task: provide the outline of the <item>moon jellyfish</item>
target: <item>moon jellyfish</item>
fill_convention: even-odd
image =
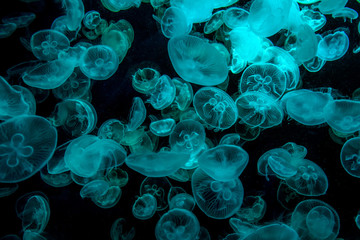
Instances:
[[[185,111],[189,107],[192,102],[193,98],[193,90],[191,84],[179,78],[173,78],[172,80],[176,88],[175,98],[172,104],[171,103],[171,107],[175,105],[181,111]]]
[[[281,100],[281,103],[289,116],[296,121],[304,125],[311,126],[318,125],[326,122],[324,109],[327,104],[333,101],[333,99],[330,94],[319,92],[314,92],[310,90],[302,89],[301,90],[297,90],[286,93]]]
[[[73,31],[77,29],[81,24],[82,20],[84,16],[84,5],[82,0],[62,0],[63,6],[65,8],[66,16],[66,25],[70,31]]]
[[[94,130],[97,122],[97,114],[93,106],[88,102],[84,100],[78,99],[67,99],[55,105],[55,109],[52,115],[49,119],[52,123],[56,127],[60,126],[68,133],[75,137],[87,134]]]
[[[251,223],[255,223],[262,219],[265,214],[267,208],[267,204],[261,196],[247,196],[244,200],[242,207],[240,208],[236,214],[236,216],[246,222]]]
[[[124,163],[126,156],[126,152],[122,146],[118,144],[114,141],[106,139],[100,139],[96,136],[90,135],[84,135],[73,140],[68,146],[65,152],[64,160],[67,165],[72,172],[79,176],[84,177],[91,177],[95,175],[98,171],[103,170],[122,165]]]
[[[171,62],[175,70],[180,77],[186,81],[205,86],[213,86],[221,83],[225,81],[228,75],[228,70],[225,56],[220,53],[214,46],[202,39],[194,36],[186,35],[181,35],[183,36],[172,37],[168,43],[168,51]]]
[[[339,9],[332,13],[332,17],[335,18],[343,18],[345,23],[347,18],[350,19],[351,24],[352,22],[352,20],[357,19],[359,15],[357,11],[353,9],[345,7],[340,9]]]
[[[174,129],[176,124],[175,120],[170,118],[165,118],[167,119],[164,119],[152,122],[151,123],[149,127],[151,132],[156,135],[160,137],[163,137],[168,136],[172,133]]]
[[[270,239],[285,240],[298,240],[299,236],[295,230],[289,226],[285,224],[279,223],[273,223],[275,224],[271,224],[260,227],[252,233],[242,239],[245,240],[266,240]]]
[[[191,31],[192,27],[192,23],[188,22],[186,15],[182,10],[176,7],[170,7],[165,10],[165,11],[161,19],[161,30],[165,37],[170,38],[188,34]]]
[[[157,209],[157,203],[156,198],[152,195],[148,193],[145,194],[137,198],[132,208],[132,212],[135,218],[142,220],[146,220],[151,218],[155,213]]]
[[[125,186],[128,182],[128,175],[126,171],[121,169],[120,167],[113,167],[115,168],[108,169],[107,173],[105,177],[107,182],[112,186],[117,186],[121,188]]]
[[[237,98],[235,103],[238,110],[238,114],[242,122],[248,125],[253,127],[270,128],[274,126],[279,125],[282,121],[284,113],[282,109],[274,97],[264,93],[260,92],[248,91]]]
[[[110,186],[109,185],[106,181],[98,179],[99,180],[94,180],[86,184],[81,188],[80,192],[80,196],[83,198],[92,198],[97,196],[101,196],[105,194],[108,190]]]
[[[95,45],[97,46],[92,46],[87,49],[82,58],[80,64],[80,69],[85,75],[91,79],[96,80],[105,80],[109,78],[117,71],[119,63],[119,59],[115,51],[111,48],[107,46],[103,45]]]
[[[130,154],[126,159],[125,162],[128,167],[146,176],[153,177],[164,177],[170,175],[174,173],[188,161],[189,157],[189,153],[171,152],[161,151],[156,153],[152,152],[134,153]]]
[[[57,17],[53,22],[51,26],[51,29],[59,32],[66,36],[69,40],[71,42],[75,40],[78,36],[79,30],[80,32],[81,25],[76,29],[72,31],[67,26],[67,18],[64,14],[63,16]]]
[[[317,11],[307,8],[303,8],[300,12],[300,16],[302,20],[310,26],[313,30],[315,32],[321,29],[326,23],[326,18],[324,15]]]
[[[45,61],[49,61],[57,59],[59,52],[68,49],[70,45],[69,39],[62,33],[54,30],[48,29],[50,30],[41,30],[32,35],[30,42],[31,49],[35,57],[41,60]]]
[[[216,31],[221,27],[224,22],[223,19],[223,15],[225,11],[224,10],[220,10],[220,11],[215,12],[207,22],[205,23],[204,28],[204,33],[206,34],[210,34]]]
[[[33,21],[36,17],[36,16],[34,13],[30,12],[21,12],[17,13],[13,13],[2,18],[2,22],[5,23],[12,23],[16,24],[16,27],[19,28],[23,28],[29,26]]]
[[[284,149],[290,153],[292,161],[296,161],[299,159],[303,159],[305,158],[307,154],[307,150],[304,146],[296,144],[297,143],[291,142],[289,142],[280,147],[283,149]]]
[[[126,126],[129,131],[131,131],[135,130],[139,127],[141,126],[141,125],[144,121],[146,117],[146,111],[147,113],[143,100],[139,97],[135,97],[134,96],[132,105],[129,116],[129,121],[127,125]]]
[[[73,181],[71,177],[71,173],[70,171],[54,174],[49,173],[46,167],[45,167],[40,170],[40,176],[43,181],[47,184],[53,187],[57,188],[64,187],[70,185]]]
[[[342,31],[336,31],[335,33],[326,35],[319,41],[318,46],[317,56],[324,60],[329,61],[334,61],[339,59],[344,56],[347,51],[349,47],[349,39],[346,33]]]
[[[39,192],[33,192],[25,195],[19,198],[16,203],[16,211],[17,215],[22,221],[22,231],[29,231],[41,234],[46,227],[50,217],[50,209],[47,197],[43,193]]]
[[[225,92],[215,87],[204,87],[199,89],[194,96],[193,103],[195,109],[199,117],[207,124],[212,128],[214,128],[217,130],[222,130],[227,129],[234,125],[238,117],[234,100]]]
[[[17,25],[13,23],[3,23],[5,24],[0,24],[0,39],[6,38],[12,35],[15,31],[17,27]]]
[[[154,108],[158,110],[162,110],[169,106],[173,101],[175,97],[176,92],[176,88],[172,80],[169,76],[165,75],[162,75],[158,80],[155,85],[153,89],[149,92],[150,96],[149,100],[148,101],[153,107]]]
[[[132,7],[139,7],[141,3],[141,0],[115,0],[117,1],[111,0],[101,0],[101,2],[105,8],[112,12],[118,12],[122,10],[126,10]]]
[[[161,75],[160,74],[156,69],[152,68],[139,68],[132,77],[132,85],[135,90],[141,93],[148,94],[154,89],[157,82]]]
[[[14,183],[22,181],[29,178],[44,167],[53,154],[55,150],[57,142],[57,132],[55,128],[51,126],[49,122],[44,117],[25,115],[15,117],[0,124],[1,135],[0,136],[0,182],[7,183]]]
[[[130,227],[126,220],[123,218],[117,218],[113,223],[111,227],[110,234],[111,240],[130,240],[134,239],[135,233],[135,229],[134,227]]]
[[[156,178],[150,177],[146,177],[141,184],[140,189],[140,194],[141,196],[147,193],[151,194],[152,195],[156,198],[157,202],[157,211],[161,211],[165,210],[168,206],[167,198],[168,194],[169,191],[171,187],[171,183],[169,181],[166,177],[154,177]]]
[[[98,195],[91,198],[92,202],[93,202],[99,207],[104,209],[108,209],[114,207],[119,201],[122,195],[122,190],[117,186],[110,186],[107,191],[102,194],[103,195]]]
[[[191,211],[194,209],[195,205],[195,201],[192,195],[191,195],[187,193],[179,193],[174,196],[170,198],[169,204],[169,208],[170,210],[176,208],[185,209]]]
[[[84,26],[87,28],[92,30],[96,28],[99,24],[101,20],[100,13],[98,11],[92,10],[87,12],[86,12],[82,20]]]
[[[170,3],[171,7],[175,7],[179,8],[182,12],[186,13],[187,22],[192,23],[199,23],[207,21],[211,17],[214,6],[213,2],[209,2],[205,0],[192,1],[190,0],[170,0]]]
[[[176,125],[174,129],[169,138],[169,143],[172,151],[177,152],[184,152],[189,153],[194,155],[200,152],[204,146],[205,142],[205,137],[206,137],[204,128],[199,122],[192,120],[183,120]]]
[[[360,211],[359,211],[356,216],[354,220],[355,220],[355,223],[358,229],[360,229]]]
[[[360,137],[356,137],[348,140],[345,143],[342,147],[340,155],[341,164],[347,173],[354,177],[360,178]]]
[[[104,45],[108,46],[114,50],[119,59],[119,63],[121,63],[126,55],[127,52],[131,45],[131,42],[129,42],[128,36],[123,32],[118,29],[114,24],[112,24],[107,28],[106,28],[102,34],[101,39],[101,43]]]
[[[360,102],[352,100],[335,100],[330,102],[325,106],[324,110],[326,122],[328,123],[330,127],[339,132],[344,133],[353,133],[360,130]]]
[[[199,232],[200,228],[199,222],[195,215],[191,212],[184,209],[180,209],[176,208],[169,211],[162,216],[157,223],[155,229],[155,235],[157,240],[191,240],[195,239]]]
[[[338,9],[342,9],[346,4],[349,1],[347,0],[323,0],[318,4],[317,8],[318,7],[321,13],[322,12],[324,14],[330,14],[337,11]]]
[[[305,159],[301,159],[296,161],[296,162],[292,164],[296,169],[296,174],[290,177],[285,179],[287,185],[298,193],[305,196],[317,196],[324,195],[328,188],[328,179],[326,175],[322,169],[318,165],[313,162]]]
[[[243,202],[244,190],[241,182],[238,177],[229,181],[218,181],[212,178],[199,168],[193,173],[191,184],[194,198],[198,206],[208,217],[216,219],[225,219],[230,217],[236,213],[240,208]]]
[[[247,152],[240,147],[232,145],[223,145],[225,144],[206,150],[198,157],[199,167],[204,171],[211,177],[218,181],[230,181],[239,177],[247,165],[249,160],[249,156]]]
[[[339,217],[337,213],[331,206],[324,202],[320,200],[314,199],[310,199],[302,201],[298,204],[292,214],[291,219],[291,226],[298,232],[300,239],[319,240],[334,240],[339,233],[340,225],[340,221]]]
[[[226,9],[224,13],[223,14],[223,20],[225,25],[230,28],[233,29],[240,27],[244,27],[248,26],[248,20],[249,12],[242,8],[236,7],[232,7],[227,9]]]
[[[19,187],[19,185],[18,184],[14,184],[12,183],[6,184],[2,183],[0,187],[0,198],[9,196],[14,193],[16,192]]]
[[[273,64],[269,63],[256,63],[258,64],[253,64],[246,68],[243,73],[240,80],[239,86],[239,90],[242,94],[248,91],[253,91],[262,92],[273,96],[277,99],[282,96],[286,88],[286,78],[284,72],[280,68]]]

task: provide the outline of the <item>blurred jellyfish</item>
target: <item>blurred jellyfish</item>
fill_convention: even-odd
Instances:
[[[70,31],[74,31],[75,30],[81,26],[81,23],[84,16],[84,5],[82,0],[62,0],[63,6],[65,8],[66,16],[66,25]]]
[[[356,137],[348,140],[345,143],[342,147],[340,155],[341,164],[347,173],[354,177],[360,178],[360,137]]]
[[[101,20],[100,13],[98,11],[92,10],[87,12],[86,12],[82,20],[83,24],[86,28],[91,29],[91,30],[96,28],[99,24]]]
[[[127,125],[127,129],[130,131],[136,130],[144,121],[146,117],[146,112],[147,112],[143,101],[142,99],[138,97],[134,97],[133,100],[132,106],[129,115],[129,121]]]
[[[173,101],[175,97],[176,92],[176,88],[172,80],[169,76],[165,75],[162,75],[158,80],[155,85],[153,89],[150,92],[150,97],[148,101],[153,107],[154,108],[158,110],[162,110],[169,106]]]
[[[117,186],[121,188],[125,186],[128,182],[128,175],[126,171],[121,169],[120,167],[114,167],[107,171],[106,177],[106,181],[112,186]]]
[[[163,119],[152,122],[151,123],[149,127],[151,132],[156,135],[160,137],[162,137],[170,135],[174,129],[176,124],[175,120],[170,118],[165,118],[167,119]]]
[[[175,208],[175,209],[170,210],[162,216],[156,225],[155,231],[155,235],[157,240],[191,240],[195,239],[198,234],[200,230],[200,226],[198,221],[195,215],[191,212],[187,210]]]
[[[118,12],[122,10],[126,10],[132,7],[139,7],[141,3],[141,0],[116,0],[118,1],[110,0],[101,0],[101,2],[105,8],[112,12]]]
[[[321,29],[326,23],[326,17],[322,14],[319,12],[312,9],[307,8],[303,8],[300,12],[300,16],[302,20],[310,26],[313,30],[315,32]]]
[[[317,56],[326,61],[334,61],[339,59],[344,56],[347,51],[349,47],[349,39],[347,35],[344,31],[336,31],[335,33],[324,36],[319,42],[317,54]]]
[[[91,198],[92,201],[99,207],[105,209],[111,208],[115,206],[119,201],[122,195],[122,190],[117,186],[110,186],[107,191],[102,194],[103,195],[98,195]]]
[[[102,180],[98,179],[100,180],[94,180],[86,184],[81,188],[80,192],[80,196],[83,198],[93,198],[95,197],[104,195],[108,190],[110,186],[109,185],[106,181]]]
[[[3,23],[5,24],[0,24],[0,39],[6,38],[12,35],[15,31],[17,27],[17,25],[13,23]]]
[[[156,69],[150,68],[139,68],[132,77],[132,85],[135,90],[141,93],[147,94],[149,93],[154,89],[157,82],[161,75],[160,74]]]
[[[74,30],[70,30],[67,25],[67,16],[65,15],[58,17],[52,22],[51,29],[59,32],[66,36],[69,40],[71,42],[75,40],[78,36],[81,26]]]
[[[170,38],[188,34],[191,31],[192,27],[192,23],[188,22],[186,15],[182,10],[176,7],[170,7],[165,10],[163,17],[161,19],[161,30],[165,37]]]
[[[205,23],[204,28],[204,33],[206,34],[210,34],[214,32],[220,28],[224,22],[223,19],[224,10],[220,10],[220,11],[215,12],[207,22]]]
[[[51,186],[56,188],[63,187],[70,185],[73,181],[71,177],[71,172],[69,171],[53,174],[49,173],[47,168],[45,167],[43,167],[40,171],[40,176],[43,181],[47,184]]]
[[[248,196],[244,198],[244,199],[242,207],[236,212],[236,216],[242,220],[249,223],[255,223],[262,219],[264,216],[267,208],[267,204],[261,196]]]
[[[19,185],[17,184],[3,184],[3,182],[0,186],[0,198],[9,196],[15,192],[16,192],[19,187]]]
[[[140,189],[140,194],[141,196],[147,193],[151,194],[152,195],[156,198],[157,204],[157,211],[161,211],[167,209],[168,205],[167,199],[168,193],[171,187],[171,183],[169,181],[166,177],[155,177],[157,178],[150,177],[146,177],[141,184]]]
[[[271,224],[260,227],[252,233],[245,237],[244,240],[264,240],[268,239],[287,240],[298,240],[299,236],[295,230],[289,226],[285,224],[281,223],[273,223],[275,224]]]
[[[21,12],[17,13],[13,13],[2,18],[2,22],[5,23],[12,23],[16,24],[16,27],[19,28],[23,28],[29,26],[33,21],[36,17],[36,16],[34,13],[30,12]]]
[[[111,240],[130,240],[134,239],[135,233],[135,229],[134,227],[130,227],[126,220],[123,218],[117,218],[113,223],[111,228],[110,233]]]
[[[137,199],[133,205],[132,210],[132,212],[135,218],[142,220],[146,220],[151,218],[155,213],[157,209],[157,203],[156,198],[151,194],[147,193],[143,195],[137,198]]]
[[[179,110],[181,111],[185,111],[190,105],[193,99],[193,90],[191,84],[179,78],[175,78],[173,79],[172,79],[174,84],[176,88],[175,98],[171,106],[176,105]]]

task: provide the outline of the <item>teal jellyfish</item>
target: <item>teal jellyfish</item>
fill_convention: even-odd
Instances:
[[[19,28],[23,28],[28,26],[33,22],[36,17],[36,16],[34,13],[30,12],[21,12],[17,13],[13,13],[2,18],[2,22],[5,23],[12,23],[16,24],[16,27]]]
[[[181,111],[185,111],[189,107],[192,102],[193,98],[193,90],[191,84],[188,82],[186,82],[180,78],[173,78],[172,80],[176,88],[175,98],[171,106],[172,108],[174,105]]]
[[[292,161],[295,161],[299,159],[303,159],[305,158],[307,154],[307,150],[304,146],[296,144],[297,143],[291,142],[289,142],[280,147],[282,148],[289,152],[291,156]]]
[[[18,26],[14,23],[3,23],[5,24],[0,24],[0,39],[6,38],[12,35],[15,31],[17,27]]]
[[[355,223],[358,229],[360,230],[360,211],[359,211],[354,220],[355,220]]]
[[[205,0],[194,1],[188,0],[182,1],[184,0],[170,0],[170,4],[172,7],[176,7],[180,9],[185,13],[186,13],[187,22],[192,23],[199,23],[204,22],[210,19],[212,12],[214,8],[214,4]]]
[[[126,126],[128,131],[132,131],[137,129],[137,128],[141,126],[141,125],[145,120],[146,116],[146,112],[147,112],[143,101],[142,99],[138,97],[134,97],[133,100],[132,106],[129,115],[129,121],[127,125]]]
[[[302,20],[306,22],[313,30],[315,32],[321,29],[326,23],[326,17],[321,13],[312,9],[308,8],[303,8],[300,12],[300,16]]]
[[[108,209],[114,207],[119,201],[122,195],[122,190],[117,186],[110,186],[107,191],[102,194],[103,195],[98,195],[91,198],[92,202],[99,207],[104,209]]]
[[[48,61],[57,59],[59,52],[68,49],[70,45],[69,39],[62,33],[54,30],[48,29],[50,30],[41,30],[32,35],[30,42],[31,49],[35,57],[39,59],[39,60]]]
[[[80,196],[83,198],[93,198],[95,197],[104,195],[108,190],[110,186],[109,185],[105,180],[97,179],[99,180],[94,180],[86,184],[81,188],[80,192]]]
[[[175,70],[180,77],[186,81],[205,86],[213,86],[221,83],[225,81],[228,75],[228,70],[225,56],[220,53],[214,46],[202,39],[194,36],[186,35],[182,35],[170,39],[168,43],[168,51],[171,62]]]
[[[100,13],[98,11],[92,10],[87,12],[86,12],[82,20],[84,26],[89,29],[93,30],[94,29],[100,24],[101,18]]]
[[[264,199],[260,196],[248,196],[244,198],[244,199],[242,207],[237,211],[236,216],[245,222],[251,223],[255,223],[262,219],[264,216],[267,209],[267,205]]]
[[[198,158],[199,166],[202,170],[206,172],[209,176],[218,181],[230,181],[239,177],[247,165],[249,160],[249,156],[247,152],[239,146],[229,145],[222,144],[204,151]]]
[[[119,167],[115,167],[110,169],[109,169],[105,177],[106,181],[112,186],[117,186],[121,188],[125,186],[128,182],[128,173],[124,170],[123,170]]]
[[[117,55],[113,49],[105,45],[98,45],[87,48],[87,49],[82,58],[80,64],[80,69],[85,75],[91,79],[96,80],[105,80],[109,78],[117,71],[119,63],[119,59]]]
[[[272,224],[271,224],[260,227],[252,233],[245,237],[244,240],[267,240],[271,239],[284,240],[298,240],[299,236],[297,232],[291,227],[285,224],[281,223],[274,223]]]
[[[347,0],[322,0],[317,6],[321,13],[322,12],[324,14],[330,14],[337,11],[338,9],[342,9],[346,4],[349,1]]]
[[[168,193],[171,187],[171,183],[169,181],[166,177],[146,177],[141,184],[140,189],[140,196],[144,195],[144,194],[148,193],[152,195],[156,198],[157,204],[157,211],[161,211],[165,210],[168,206],[168,202],[167,199]]]
[[[0,138],[0,182],[7,183],[14,183],[22,181],[29,178],[39,171],[43,167],[44,167],[53,154],[55,150],[57,142],[57,132],[55,128],[51,126],[49,122],[43,117],[28,115],[22,115],[10,119],[0,124],[1,133]]]
[[[151,132],[156,135],[160,137],[162,137],[169,136],[173,131],[175,127],[176,123],[174,119],[170,118],[165,118],[167,119],[163,119],[151,122],[150,126],[149,127]]]
[[[234,100],[225,92],[215,87],[204,87],[199,89],[194,96],[193,103],[195,109],[198,115],[210,128],[214,128],[216,130],[222,130],[227,129],[234,125],[238,117],[238,113],[236,110],[236,106]]]
[[[233,7],[226,9],[223,14],[223,21],[226,26],[232,29],[234,29],[240,27],[244,27],[248,26],[248,20],[249,12],[242,8],[236,7]]]
[[[78,29],[81,25],[82,20],[84,16],[84,5],[82,0],[62,0],[63,6],[65,8],[66,16],[66,24],[67,28],[71,31]]]
[[[141,3],[141,0],[120,0],[116,1],[110,0],[101,0],[101,2],[105,8],[112,12],[118,12],[122,10],[126,10],[132,7],[139,7]]]
[[[137,198],[132,208],[132,212],[135,218],[142,220],[146,220],[151,218],[155,213],[157,209],[157,203],[156,199],[152,194],[148,193],[145,194]]]
[[[51,29],[59,32],[66,36],[69,40],[71,42],[75,40],[78,36],[78,34],[81,28],[81,26],[80,26],[76,29],[72,31],[67,27],[67,17],[68,16],[64,15],[56,18],[53,22],[51,26]]]
[[[150,98],[146,101],[149,102],[155,109],[159,110],[162,110],[169,106],[173,101],[175,99],[176,89],[175,85],[170,77],[166,75],[162,75],[158,80],[155,85],[153,89],[150,92]]]
[[[117,218],[113,223],[111,227],[110,234],[111,240],[123,240],[125,239],[130,240],[134,239],[135,233],[135,228],[131,226],[131,228],[125,218]]]
[[[216,12],[211,16],[211,18],[205,23],[204,28],[204,33],[206,34],[210,34],[218,30],[222,25],[224,23],[223,18],[224,10],[221,10]]]
[[[53,187],[57,188],[64,187],[70,185],[73,181],[71,177],[71,172],[69,171],[64,172],[60,173],[54,174],[49,173],[46,167],[45,167],[40,170],[40,176],[43,181],[47,184]]]
[[[360,178],[360,137],[355,137],[346,141],[341,150],[340,157],[341,163],[343,167],[347,173],[354,177]]]
[[[350,19],[351,24],[352,22],[352,20],[357,19],[359,15],[357,11],[351,8],[346,7],[342,7],[344,8],[339,9],[332,13],[332,17],[335,18],[343,18],[345,22],[348,19]]]
[[[291,226],[298,232],[300,239],[319,240],[334,240],[338,236],[340,227],[340,221],[339,217],[337,213],[331,206],[324,202],[320,200],[314,199],[310,199],[302,201],[298,204],[292,214],[291,219]]]
[[[225,219],[230,217],[236,213],[240,208],[243,202],[244,190],[241,182],[238,177],[229,181],[218,181],[212,178],[199,168],[193,173],[191,184],[194,198],[198,206],[208,217],[216,219]]]
[[[189,34],[192,28],[192,23],[187,21],[186,13],[183,12],[180,8],[174,7],[170,7],[165,10],[165,11],[161,19],[161,28],[162,32],[165,37],[170,38],[174,37]]]
[[[185,209],[191,211],[194,209],[195,205],[195,201],[192,195],[191,195],[187,193],[179,193],[172,197],[169,202],[169,209],[179,208],[181,209]]]
[[[347,51],[349,47],[349,39],[347,35],[344,31],[336,31],[335,33],[326,35],[319,41],[318,48],[317,56],[324,60],[329,61],[334,61],[339,59],[344,56]]]
[[[162,216],[156,225],[155,232],[155,236],[157,240],[191,240],[195,239],[199,232],[200,228],[199,222],[195,215],[191,212],[187,210],[175,208],[175,209],[170,210]]]
[[[157,82],[161,75],[160,74],[156,69],[147,67],[145,68],[140,68],[136,71],[132,77],[132,85],[135,90],[141,93],[148,94],[154,89]]]

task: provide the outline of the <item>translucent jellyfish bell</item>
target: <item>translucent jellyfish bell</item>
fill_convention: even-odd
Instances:
[[[163,17],[161,19],[161,30],[165,37],[170,38],[174,37],[188,34],[191,31],[192,27],[192,23],[189,23],[186,17],[186,15],[180,8],[174,7],[170,7],[165,10]]]
[[[346,172],[350,174],[351,176],[355,177],[360,178],[360,137],[356,137],[348,140],[345,143],[342,147],[341,151],[340,156],[341,163]]]
[[[146,193],[138,198],[133,205],[132,210],[132,212],[135,218],[142,220],[146,220],[151,218],[155,213],[157,209],[157,203],[156,199],[152,194]]]
[[[193,103],[195,109],[198,115],[210,128],[214,128],[217,130],[223,130],[229,128],[234,125],[238,117],[238,114],[236,110],[236,106],[234,100],[225,92],[215,87],[204,87],[199,89],[194,96]]]
[[[12,35],[15,31],[17,27],[17,25],[13,23],[6,23],[4,24],[0,24],[0,39],[6,38]]]
[[[152,195],[156,198],[157,202],[157,211],[161,211],[165,210],[168,206],[168,202],[167,199],[168,193],[171,187],[171,183],[169,181],[166,177],[155,177],[157,178],[150,177],[146,177],[141,184],[140,189],[140,194],[141,196],[147,193],[151,194]]]
[[[5,23],[12,23],[16,24],[17,28],[23,28],[29,26],[33,21],[36,17],[36,16],[34,13],[30,12],[20,12],[18,13],[14,13],[2,18],[2,22]]]
[[[130,131],[136,130],[144,121],[146,117],[146,111],[147,113],[143,100],[139,97],[134,97],[133,100],[132,106],[129,115],[129,121],[127,125],[127,129]]]
[[[62,0],[64,8],[65,6],[66,18],[66,25],[70,31],[73,31],[79,28],[80,25],[81,27],[81,23],[84,16],[84,5],[82,0]]]
[[[186,81],[205,86],[213,86],[221,83],[225,81],[228,75],[228,70],[225,56],[221,54],[218,50],[209,43],[202,39],[194,36],[186,35],[182,35],[170,39],[168,43],[168,51],[170,59],[175,70],[180,77]]]
[[[269,239],[286,240],[298,240],[299,236],[295,230],[289,226],[285,224],[279,223],[273,223],[275,224],[271,224],[260,227],[255,231],[244,238],[242,239],[247,240]]]
[[[0,182],[9,183],[14,183],[22,181],[31,177],[43,167],[44,167],[53,154],[55,150],[57,142],[57,132],[55,128],[51,126],[49,122],[43,117],[28,115],[20,115],[22,116],[15,117],[0,124],[0,129],[2,129],[0,137]]]
[[[218,146],[207,150],[201,153],[202,154],[198,157],[199,167],[207,173],[211,177],[219,181],[230,181],[239,177],[247,165],[249,160],[249,156],[245,150],[240,147],[231,145],[220,145]]]
[[[334,61],[339,59],[344,56],[347,51],[349,47],[349,39],[346,33],[342,31],[336,31],[335,33],[324,36],[319,42],[318,47],[317,56],[324,60],[329,61]]]
[[[154,108],[158,110],[162,110],[169,106],[173,101],[175,97],[176,92],[176,88],[172,80],[169,76],[165,75],[162,75],[158,80],[154,87],[151,91],[150,93],[150,97],[148,101]]]
[[[192,189],[195,200],[199,208],[209,217],[216,219],[225,219],[230,217],[234,214],[239,210],[241,206],[243,201],[244,191],[241,181],[237,178],[229,181],[218,181],[212,178],[199,168],[193,173],[191,184],[192,184]]]

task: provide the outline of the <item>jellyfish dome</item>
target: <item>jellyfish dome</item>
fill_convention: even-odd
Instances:
[[[360,137],[354,137],[356,138],[352,138],[347,141],[346,141],[341,150],[340,157],[341,163],[346,172],[355,177],[360,178]]]
[[[194,36],[186,35],[172,37],[168,43],[168,51],[171,62],[175,70],[180,77],[186,81],[205,86],[213,86],[221,83],[225,81],[228,75],[228,71],[226,58],[219,50],[203,39]]]
[[[349,39],[346,33],[342,31],[337,31],[336,33],[330,34],[327,35],[320,40],[318,46],[317,56],[324,60],[329,61],[334,61],[339,59],[344,56],[347,51],[349,47]]]

